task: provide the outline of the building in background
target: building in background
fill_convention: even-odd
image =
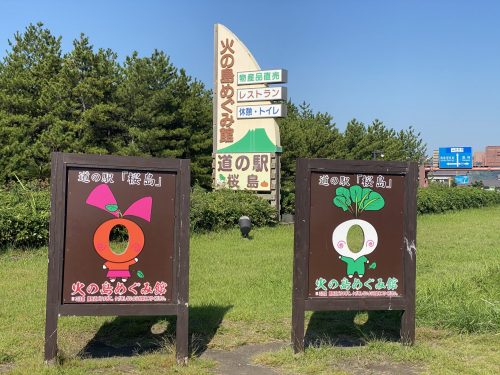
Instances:
[[[500,167],[500,146],[487,146],[485,152],[485,156],[484,160],[486,168],[487,167]]]
[[[473,166],[476,167],[481,167],[485,166],[485,152],[483,151],[475,151],[473,155]]]
[[[500,188],[500,146],[487,146],[484,151],[477,151],[473,153],[471,147],[457,147],[441,148],[438,150],[434,150],[431,163],[425,167],[426,175],[429,181],[466,186],[481,182],[485,187],[494,188]]]

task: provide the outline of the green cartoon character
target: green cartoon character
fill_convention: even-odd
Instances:
[[[361,278],[365,273],[365,265],[370,262],[366,256],[376,249],[378,242],[378,235],[376,229],[369,222],[357,218],[363,211],[368,210],[374,211],[379,210],[383,207],[385,203],[383,198],[379,193],[375,192],[368,188],[363,188],[357,185],[349,187],[349,189],[342,187],[337,188],[333,204],[338,207],[353,214],[356,218],[344,222],[338,225],[334,230],[332,234],[332,243],[341,260],[346,263],[347,268],[346,273],[350,279],[356,274]],[[363,246],[360,251],[355,253],[350,250],[347,241],[347,236],[350,228],[357,225],[362,229],[364,236]],[[373,270],[376,266],[375,262],[369,267]]]

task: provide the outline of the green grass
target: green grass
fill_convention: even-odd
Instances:
[[[313,348],[309,348],[303,353],[297,355],[289,348],[273,353],[265,353],[257,356],[256,362],[268,366],[278,368],[284,373],[308,375],[325,374],[361,374],[365,373],[418,374],[499,374],[500,360],[498,353],[500,342],[497,334],[486,334],[460,335],[445,331],[438,331],[420,326],[417,330],[416,344],[412,347],[405,347],[398,343],[385,340],[371,340],[364,345],[348,348],[322,344]]]
[[[117,255],[120,255],[125,252],[129,244],[129,242],[127,241],[110,241],[109,247],[110,246],[112,252]]]
[[[500,331],[500,206],[490,208],[469,210],[441,215],[426,215],[419,218],[418,225],[418,247],[420,251],[417,258],[417,324],[439,328],[449,328],[462,333]]]
[[[399,312],[372,312],[368,313],[338,312],[308,313],[307,318],[307,336],[312,345],[301,355],[294,355],[290,349],[259,355],[256,361],[288,373],[312,374],[361,373],[369,368],[391,369],[393,373],[417,372],[450,374],[461,373],[479,374],[498,373],[500,369],[498,350],[500,343],[499,249],[500,206],[437,215],[427,215],[418,217],[417,266],[417,344],[413,347],[403,347],[397,341]],[[214,362],[193,356],[187,368],[176,367],[173,350],[174,318],[62,317],[59,322],[60,365],[46,369],[43,363],[47,249],[24,251],[15,248],[0,255],[0,370],[15,373],[159,373],[203,374],[213,372]],[[242,239],[237,230],[193,236],[191,240],[190,266],[190,327],[195,355],[209,347],[229,350],[242,344],[275,341],[289,341],[290,334],[293,243],[293,226],[253,229],[251,239]],[[126,356],[106,358],[96,358],[102,345]],[[355,346],[347,348],[329,345],[333,343],[347,343]]]
[[[261,364],[278,368],[286,373],[321,374],[363,373],[370,370],[387,371],[394,373],[462,374],[496,374],[500,373],[500,266],[500,206],[476,209],[436,215],[426,215],[418,217],[417,260],[417,329],[416,346],[409,348],[393,341],[397,335],[396,324],[399,317],[396,313],[370,312],[364,325],[351,324],[360,314],[344,312],[315,313],[311,315],[308,328],[315,347],[308,348],[304,354],[294,355],[291,349],[285,349],[277,353],[266,353],[257,357],[256,361]],[[337,339],[362,344],[355,347],[347,348],[330,345],[332,338]]]

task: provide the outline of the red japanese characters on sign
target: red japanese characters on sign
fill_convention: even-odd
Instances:
[[[234,40],[228,38],[221,41],[221,46],[219,64],[219,74],[221,86],[219,94],[220,111],[221,115],[219,133],[219,139],[221,143],[232,143],[234,139],[233,135],[235,130],[232,127],[234,120],[233,113],[234,101],[233,97],[235,93],[234,86],[234,75],[233,68],[235,60],[235,52],[233,48]]]
[[[273,206],[279,206],[279,155],[282,151],[279,128],[276,118],[286,116],[287,87],[276,87],[274,84],[287,82],[287,72],[283,69],[262,70],[256,60],[248,49],[238,37],[222,24],[216,24],[214,28],[214,67],[213,126],[212,181],[215,189],[226,188],[248,190],[265,193],[261,195]],[[225,166],[231,158],[233,171],[217,168],[223,156]],[[267,169],[257,172],[259,162],[267,160]],[[256,164],[253,164],[254,158],[255,153]]]
[[[87,285],[79,280],[71,284],[71,302],[85,303],[106,302],[125,302],[166,301],[167,285],[166,281],[157,281],[153,284],[149,282],[139,283],[141,282],[135,282],[127,286],[122,282],[118,282],[114,285],[107,281],[98,284],[94,282]]]

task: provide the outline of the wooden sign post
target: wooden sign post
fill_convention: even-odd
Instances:
[[[304,321],[305,311],[336,310],[402,310],[401,329],[401,339],[404,344],[413,344],[415,337],[416,209],[416,196],[418,169],[416,163],[373,161],[358,161],[307,159],[298,159],[297,164],[296,191],[296,206],[292,322],[292,341],[295,352],[304,351]],[[361,248],[355,249],[347,239],[349,231],[356,226],[361,229],[363,236]]]
[[[186,364],[188,356],[188,318],[189,224],[190,170],[189,160],[181,160],[53,153],[52,157],[51,192],[51,209],[45,343],[45,361],[50,362],[55,359],[57,352],[57,329],[58,317],[66,315],[89,316],[114,315],[118,316],[177,315],[176,348],[177,362]],[[111,233],[117,230],[125,232],[128,243],[122,244],[121,250],[110,241]]]

